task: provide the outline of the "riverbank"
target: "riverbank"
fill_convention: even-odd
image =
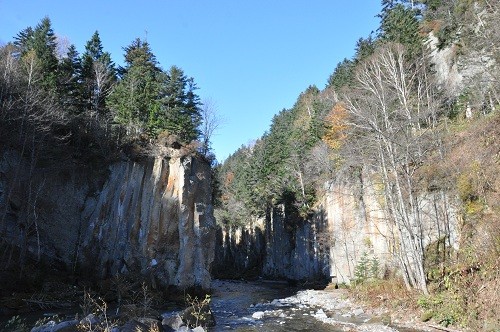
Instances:
[[[304,290],[292,289],[285,283],[268,282],[264,281],[255,282],[225,281],[217,280],[212,283],[213,290],[212,307],[217,323],[217,327],[210,331],[225,331],[229,330],[246,331],[316,331],[383,332],[435,332],[439,330],[416,321],[412,316],[404,320],[393,317],[391,313],[385,309],[369,308],[356,301],[346,289],[336,289],[330,286],[322,290]]]
[[[403,315],[404,311],[395,312],[390,310],[384,305],[373,307],[361,302],[348,289],[336,289],[331,285],[321,290],[299,289],[283,282],[261,280],[257,281],[213,280],[211,286],[210,306],[216,325],[212,327],[205,327],[205,331],[214,332],[236,331],[241,332],[307,332],[436,332],[440,330],[419,321],[416,315]],[[166,309],[166,302],[147,294],[133,303],[120,305],[114,301],[108,302],[98,297],[85,297],[86,301],[77,306],[80,296],[75,292],[64,292],[62,285],[59,289],[75,302],[71,307],[58,312],[58,318],[54,321],[54,308],[33,312],[20,312],[16,319],[16,327],[25,326],[17,331],[31,331],[31,327],[37,325],[53,329],[57,321],[58,327],[75,327],[82,325],[81,318],[87,319],[91,317],[95,320],[94,324],[107,324],[121,331],[132,323],[138,325],[137,321],[147,321],[149,326],[153,323],[160,328],[164,325],[160,317],[169,317],[181,312],[181,307]],[[101,317],[107,311],[106,321]],[[4,316],[6,321],[13,318]]]

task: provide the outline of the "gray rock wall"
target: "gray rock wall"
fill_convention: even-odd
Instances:
[[[28,168],[15,152],[5,151],[0,160],[0,234],[4,240],[19,247],[27,248],[26,255],[72,272],[77,271],[100,278],[106,278],[121,273],[139,273],[162,285],[171,285],[183,288],[198,286],[208,289],[210,285],[210,268],[214,257],[215,235],[215,223],[211,201],[211,177],[210,166],[204,161],[192,156],[175,156],[175,152],[138,162],[128,161],[117,162],[101,172],[75,168],[57,171],[39,168],[28,174]]]
[[[329,254],[322,237],[317,235],[326,227],[325,220],[318,211],[317,216],[307,221],[301,219],[292,212],[288,211],[284,205],[278,205],[271,210],[266,218],[253,220],[245,227],[235,227],[227,229],[219,228],[218,244],[215,261],[215,274],[221,277],[232,277],[259,276],[270,279],[276,279],[306,282],[323,282],[329,278]]]
[[[370,261],[377,260],[379,265],[378,273],[381,277],[385,271],[397,271],[399,267],[394,247],[399,246],[398,233],[396,227],[388,216],[384,206],[384,198],[380,189],[372,182],[371,178],[374,174],[366,172],[363,175],[363,185],[361,190],[355,186],[342,183],[329,183],[327,192],[321,204],[325,208],[328,227],[327,238],[330,255],[330,274],[336,277],[339,283],[350,283],[355,277],[355,270],[363,256]],[[458,248],[458,207],[446,193],[435,191],[421,194],[418,200],[420,208],[423,226],[422,243],[424,247],[440,239],[445,239],[447,246]]]
[[[216,269],[223,277],[225,272],[231,272],[230,276],[238,275],[245,276],[246,267],[258,267],[260,277],[314,282],[328,280],[335,275],[337,283],[350,283],[355,277],[356,267],[363,257],[371,262],[376,259],[379,265],[378,272],[381,277],[385,271],[394,271],[398,269],[398,262],[394,254],[394,249],[397,244],[397,231],[384,210],[384,199],[371,179],[372,174],[365,172],[362,177],[362,184],[349,184],[338,182],[326,184],[325,194],[316,207],[315,214],[306,221],[289,212],[283,205],[276,206],[265,219],[252,221],[244,228],[220,229],[219,244],[215,261]],[[444,192],[430,192],[420,196],[419,201],[424,224],[422,237],[424,247],[439,239],[446,241],[447,246],[457,248],[458,205]]]

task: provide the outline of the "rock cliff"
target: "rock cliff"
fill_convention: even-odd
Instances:
[[[394,250],[398,243],[398,232],[385,207],[383,196],[373,179],[377,175],[366,171],[362,176],[362,181],[356,185],[348,185],[344,183],[328,183],[328,189],[321,203],[326,213],[330,259],[330,275],[336,277],[338,283],[350,283],[356,276],[356,268],[363,259],[371,262],[375,259],[378,265],[376,272],[380,278],[386,272],[398,270],[398,262]],[[458,205],[443,191],[421,193],[418,202],[421,208],[423,225],[421,237],[424,247],[441,240],[446,247],[457,249],[458,245]],[[369,275],[373,271],[367,271]]]
[[[0,214],[2,246],[12,253],[10,261],[4,260],[6,265],[25,262],[29,260],[68,272],[101,278],[106,278],[119,274],[139,274],[162,286],[176,286],[180,288],[199,287],[208,289],[210,285],[210,271],[215,245],[215,224],[211,200],[211,177],[210,166],[203,160],[194,156],[181,156],[178,150],[166,149],[156,157],[149,157],[139,161],[123,161],[117,162],[98,172],[82,167],[32,167],[15,151],[4,151],[0,164]]]
[[[255,220],[243,228],[219,229],[218,244],[215,261],[215,272],[223,276],[245,276],[249,269],[265,278],[284,279],[306,282],[319,282],[328,280],[334,276],[337,283],[350,283],[356,276],[356,268],[364,258],[372,263],[375,259],[378,265],[376,273],[382,276],[385,272],[398,270],[398,263],[393,252],[397,237],[397,233],[384,207],[383,198],[372,179],[377,175],[366,172],[362,175],[360,183],[350,184],[339,182],[327,183],[324,197],[317,204],[315,214],[304,220],[290,212],[282,205],[276,206],[265,219]],[[458,248],[458,203],[454,203],[444,192],[424,192],[419,199],[423,213],[424,224],[422,238],[424,247],[441,240],[446,247]],[[227,274],[227,265],[232,267],[231,274]]]
[[[281,204],[271,209],[266,217],[254,220],[244,227],[219,227],[218,242],[214,267],[215,276],[226,277],[251,277],[260,276],[265,278],[305,282],[325,282],[329,275],[329,253],[323,235],[326,230],[326,220],[320,212],[309,220],[303,220],[292,210]],[[230,271],[226,268],[231,265]]]

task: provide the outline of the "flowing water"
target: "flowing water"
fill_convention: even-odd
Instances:
[[[262,332],[309,331],[319,332],[334,331],[367,331],[400,331],[408,332],[417,330],[398,328],[391,329],[380,324],[372,325],[373,318],[363,313],[361,309],[351,309],[349,300],[338,298],[319,298],[320,296],[331,295],[329,292],[301,291],[297,293],[297,289],[290,288],[286,283],[266,282],[221,281],[215,280],[212,285],[213,291],[211,306],[218,325],[208,330],[212,332],[227,331],[233,330],[243,332],[257,331]]]
[[[283,282],[263,281],[250,282],[240,281],[214,280],[212,284],[211,309],[215,317],[217,326],[208,328],[208,332],[234,331],[245,332],[251,332],[255,331],[264,332],[313,331],[315,332],[340,331],[386,332],[385,331],[415,332],[420,330],[386,327],[375,320],[350,302],[345,292],[338,290],[315,291],[311,290],[299,290]],[[52,316],[56,313],[38,312],[21,315],[29,326],[34,326],[34,322],[41,318]],[[70,320],[74,318],[78,308],[70,308],[57,313],[61,318],[65,316]],[[10,329],[3,329],[0,323],[0,330],[10,331]],[[176,308],[175,313],[182,308]]]
[[[324,331],[333,331],[310,315],[304,315],[306,312],[290,307],[277,307],[272,304],[272,300],[285,298],[294,295],[296,290],[289,287],[286,283],[268,282],[249,282],[217,281],[213,282],[212,308],[217,324],[210,332],[233,330],[244,332],[245,331],[315,331],[319,332]],[[259,319],[252,317],[255,313],[257,317],[263,312],[265,313],[263,317]]]

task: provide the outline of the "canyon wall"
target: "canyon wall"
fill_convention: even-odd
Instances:
[[[326,212],[328,227],[328,239],[330,255],[330,275],[335,276],[338,283],[349,283],[356,278],[356,268],[362,260],[368,263],[369,270],[375,260],[377,267],[375,272],[379,278],[388,273],[393,273],[398,270],[398,262],[396,252],[399,241],[397,228],[386,209],[382,190],[373,179],[377,177],[374,173],[363,173],[361,182],[356,185],[348,185],[340,182],[327,184],[328,189],[321,203]],[[418,199],[421,213],[422,229],[421,239],[424,248],[439,242],[448,248],[458,249],[458,225],[459,219],[458,203],[441,191],[421,193]],[[373,271],[365,271],[369,275]],[[410,227],[418,227],[416,224]]]
[[[275,206],[266,218],[254,220],[244,227],[219,228],[214,272],[224,277],[243,277],[251,270],[251,276],[259,275],[265,278],[293,280],[303,282],[321,282],[333,279],[339,283],[349,283],[356,278],[356,267],[364,260],[370,270],[375,260],[377,267],[371,271],[364,271],[368,274],[375,273],[380,277],[398,270],[398,262],[395,253],[398,234],[385,209],[383,196],[373,179],[377,175],[365,172],[358,183],[333,182],[325,184],[325,193],[316,206],[315,213],[306,220],[288,212],[284,205]],[[422,211],[423,231],[422,238],[424,248],[439,240],[448,247],[457,249],[458,243],[458,210],[452,199],[441,191],[423,193],[418,200]]]
[[[309,220],[303,220],[294,211],[287,208],[283,203],[272,208],[266,217],[253,220],[243,227],[219,227],[218,234],[218,244],[216,248],[216,256],[214,264],[214,275],[220,277],[262,277],[268,279],[284,280],[308,283],[322,283],[328,280],[329,270],[328,246],[322,234],[326,231],[326,220],[320,212]]]
[[[179,150],[166,149],[156,157],[148,157],[138,161],[125,160],[114,163],[99,170],[93,170],[86,166],[59,167],[55,165],[31,167],[16,151],[3,151],[0,162],[0,214],[2,246],[11,253],[5,264],[24,264],[31,261],[72,273],[83,274],[101,279],[121,274],[139,274],[162,286],[176,286],[180,288],[197,287],[208,289],[210,285],[210,268],[214,257],[215,229],[211,196],[211,173],[209,163],[195,156],[181,156]]]

